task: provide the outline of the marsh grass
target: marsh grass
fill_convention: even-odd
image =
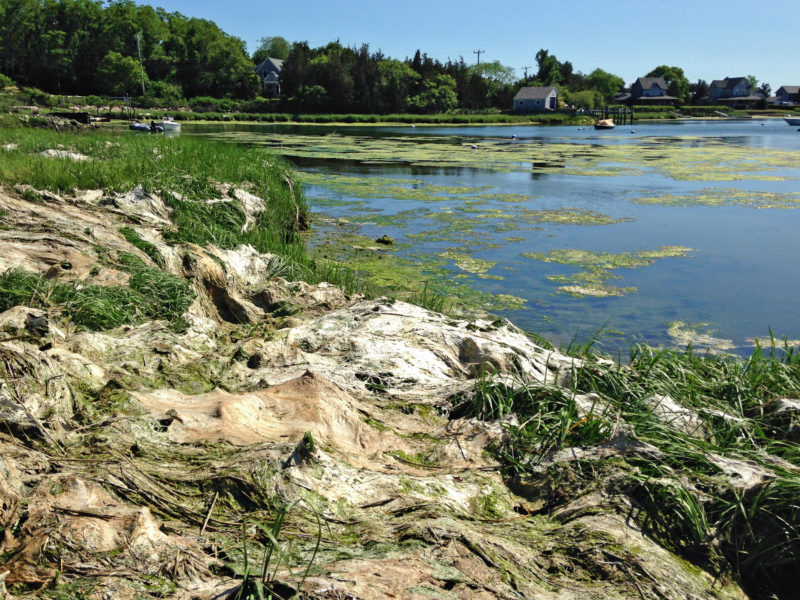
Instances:
[[[173,327],[182,328],[184,324],[181,317],[194,298],[194,292],[188,282],[159,269],[147,265],[133,254],[120,253],[120,267],[131,275],[128,286],[102,286],[76,282],[68,283],[50,280],[40,275],[18,269],[11,269],[0,275],[0,313],[16,305],[24,305],[48,310],[53,309],[82,329],[93,330],[105,330],[128,324],[137,324],[149,319],[163,319]]]
[[[74,189],[101,189],[125,192],[141,186],[148,191],[161,193],[171,208],[176,230],[164,236],[170,243],[189,242],[203,246],[210,243],[227,249],[250,243],[258,252],[276,254],[282,257],[299,279],[314,283],[326,281],[352,292],[365,291],[365,286],[355,272],[339,264],[314,260],[308,256],[299,233],[308,227],[309,216],[301,185],[287,163],[266,150],[196,138],[96,133],[68,134],[42,130],[16,128],[4,130],[4,143],[17,145],[16,150],[4,152],[0,167],[0,180],[7,184],[26,183],[37,189],[46,189],[58,193],[69,193]],[[246,215],[239,201],[232,198],[223,198],[222,183],[243,188],[265,200],[266,210],[260,214],[254,226],[243,231]],[[128,241],[151,257],[158,266],[164,263],[153,245],[140,238],[132,228],[124,228],[121,232]],[[79,161],[43,157],[40,152],[54,147],[89,156],[90,160]],[[209,203],[208,199],[225,200]]]
[[[753,598],[791,597],[800,562],[800,454],[789,424],[775,418],[774,409],[778,398],[800,398],[800,357],[796,349],[771,337],[768,347],[759,346],[749,358],[697,353],[690,347],[684,351],[660,350],[644,346],[632,347],[628,365],[612,365],[598,360],[589,347],[580,349],[585,364],[575,370],[572,390],[526,385],[512,389],[484,376],[462,413],[488,420],[515,413],[521,425],[508,427],[508,442],[495,449],[510,477],[541,477],[540,463],[557,449],[594,446],[610,441],[615,430],[658,449],[657,455],[627,452],[611,487],[628,497],[634,507],[632,515],[646,533],[686,559],[720,574],[733,572]],[[738,487],[719,465],[724,460],[762,470],[766,477],[749,486]],[[667,395],[688,412],[664,416],[652,399]],[[596,406],[578,411],[576,395],[597,394]],[[586,488],[598,483],[576,467],[567,466]],[[687,429],[679,422],[685,414],[696,415],[702,426]]]

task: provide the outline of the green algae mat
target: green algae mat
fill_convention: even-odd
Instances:
[[[626,348],[632,339],[672,347],[689,344],[729,352],[749,353],[756,338],[770,334],[798,339],[791,300],[799,262],[800,190],[800,136],[781,121],[754,121],[638,124],[600,133],[581,127],[433,127],[355,128],[265,127],[262,131],[227,128],[203,133],[238,143],[268,147],[295,162],[316,220],[308,245],[320,259],[346,262],[370,282],[400,299],[435,293],[445,298],[441,307],[454,313],[498,313],[560,345],[596,335],[610,351]]]

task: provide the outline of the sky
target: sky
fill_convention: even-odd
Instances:
[[[587,75],[597,67],[619,76],[629,84],[659,65],[680,66],[690,82],[751,75],[772,86],[773,92],[782,85],[800,85],[800,38],[796,24],[800,21],[800,0],[771,0],[761,3],[749,0],[553,0],[546,2],[515,0],[356,0],[346,1],[324,0],[230,0],[223,2],[207,0],[138,0],[139,4],[157,5],[169,11],[213,21],[225,32],[244,40],[252,54],[262,37],[281,36],[290,42],[305,41],[313,48],[335,41],[350,47],[367,43],[372,51],[380,50],[388,57],[400,59],[413,56],[417,49],[440,61],[464,59],[470,65],[478,60],[477,50],[482,50],[480,61],[498,61],[514,69],[520,79],[527,65],[531,74],[536,72],[535,52],[543,48]]]

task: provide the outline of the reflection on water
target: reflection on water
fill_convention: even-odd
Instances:
[[[184,125],[184,135],[208,135],[241,143],[262,144],[286,155],[306,176],[306,195],[318,218],[316,245],[329,249],[337,238],[358,251],[348,254],[340,247],[336,256],[350,256],[367,271],[376,273],[382,264],[396,264],[418,279],[436,278],[449,293],[462,294],[465,286],[509,309],[495,312],[562,345],[602,331],[600,341],[605,350],[626,352],[631,339],[658,345],[684,345],[690,342],[748,353],[755,337],[768,335],[770,329],[778,336],[800,339],[800,315],[795,302],[800,293],[800,134],[780,120],[754,121],[641,123],[604,132],[575,127],[372,127],[252,125]],[[388,234],[397,244],[380,255],[347,237],[357,233],[372,239]]]

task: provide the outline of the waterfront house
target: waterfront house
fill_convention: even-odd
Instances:
[[[513,99],[513,112],[518,113],[526,113],[557,109],[558,105],[558,91],[554,86],[522,87]]]
[[[800,86],[782,86],[775,92],[775,104],[797,104],[800,97]]]
[[[653,106],[674,105],[680,102],[679,99],[668,95],[667,90],[667,84],[663,77],[639,77],[633,85],[629,96],[623,100],[629,105],[646,105]]]
[[[284,60],[274,58],[267,58],[254,69],[256,73],[260,78],[261,82],[262,92],[266,97],[276,97],[280,95],[280,76]]]
[[[764,99],[764,95],[759,92],[752,89],[750,83],[746,77],[737,77],[731,78],[727,77],[722,80],[715,80],[710,84],[708,104],[724,104],[736,108],[751,108],[758,102]]]

